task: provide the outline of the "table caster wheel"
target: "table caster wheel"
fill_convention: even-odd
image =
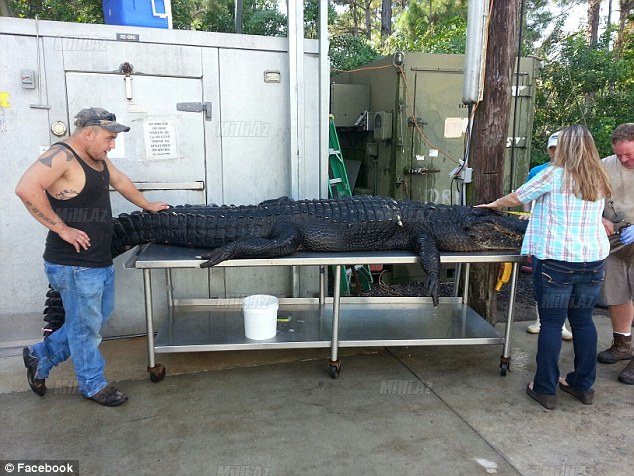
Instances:
[[[339,361],[335,361],[337,362],[332,362],[331,361],[329,370],[330,376],[330,377],[334,379],[338,378],[340,372],[341,366],[341,362]]]
[[[150,374],[150,379],[153,383],[157,383],[163,380],[166,374],[166,370],[165,367],[160,364],[156,364],[153,368],[147,367],[147,370]]]
[[[500,369],[501,369],[500,373],[502,377],[505,377],[507,374],[508,369],[509,371],[509,364],[506,362],[502,362],[500,365]]]

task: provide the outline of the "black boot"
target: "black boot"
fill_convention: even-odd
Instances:
[[[613,332],[613,342],[611,347],[606,350],[599,353],[597,359],[601,363],[612,364],[622,360],[627,360],[632,358],[632,336],[624,336]]]

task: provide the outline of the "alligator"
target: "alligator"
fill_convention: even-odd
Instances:
[[[223,261],[236,258],[268,258],[288,255],[299,250],[326,252],[396,250],[411,250],[416,252],[426,276],[426,284],[434,304],[438,304],[440,265],[439,251],[469,252],[491,250],[510,250],[520,248],[527,222],[488,209],[453,205],[445,205],[372,196],[353,196],[334,199],[296,200],[284,197],[248,206],[222,205],[179,205],[158,213],[140,212],[125,213],[113,218],[112,254],[114,258],[137,245],[151,242],[206,249],[211,250],[203,256],[202,268],[213,266]],[[60,314],[49,309],[47,317],[52,320]]]

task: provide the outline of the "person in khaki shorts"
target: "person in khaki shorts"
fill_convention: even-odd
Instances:
[[[616,128],[612,136],[612,143],[615,154],[603,159],[603,163],[609,176],[612,188],[612,199],[606,202],[603,222],[612,244],[611,253],[607,260],[606,274],[602,292],[602,300],[608,307],[613,329],[613,341],[611,347],[599,353],[597,359],[599,363],[613,364],[623,360],[629,360],[629,364],[619,373],[618,381],[627,384],[634,385],[634,360],[632,356],[632,326],[634,315],[634,306],[632,300],[634,293],[634,233],[634,226],[629,225],[634,222],[634,123],[625,123]]]

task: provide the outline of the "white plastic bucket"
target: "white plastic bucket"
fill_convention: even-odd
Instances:
[[[259,340],[264,340],[272,338],[276,335],[277,325],[277,320],[278,300],[275,296],[265,295],[252,295],[244,298],[242,302],[242,307],[244,318],[245,335],[248,339]]]

